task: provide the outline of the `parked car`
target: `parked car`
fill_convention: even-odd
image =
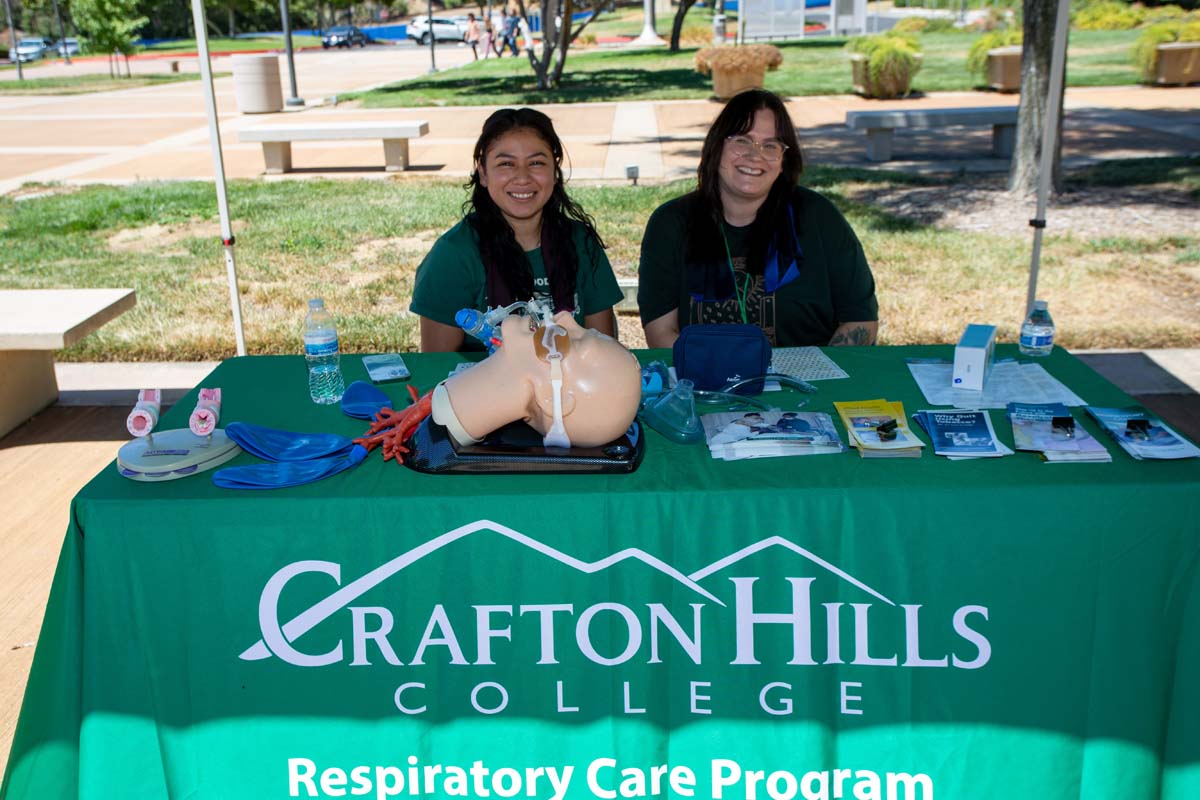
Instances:
[[[461,27],[454,19],[442,17],[433,17],[432,22],[433,36],[439,41],[464,41],[466,32],[465,17]],[[407,37],[423,44],[428,44],[430,40],[430,19],[426,16],[419,16],[412,19],[407,26]]]
[[[80,48],[78,40],[72,37],[67,37],[57,43],[55,48],[60,56],[76,55],[80,53]]]
[[[10,61],[28,62],[42,58],[45,54],[49,46],[47,41],[43,38],[31,37],[19,39],[15,49],[10,52]]]
[[[356,45],[364,48],[370,39],[364,32],[355,26],[337,26],[328,30],[322,38],[322,46],[326,49],[333,47],[342,47],[349,48]]]

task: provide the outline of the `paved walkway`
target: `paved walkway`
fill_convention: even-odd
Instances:
[[[36,97],[0,96],[0,193],[12,192],[27,182],[126,182],[151,179],[212,179],[211,154],[199,83],[178,83],[98,94]],[[567,147],[570,177],[577,180],[624,180],[626,166],[638,165],[642,181],[666,180],[693,176],[705,130],[721,106],[714,101],[699,100],[546,105]],[[1103,87],[1068,90],[1063,150],[1068,163],[1137,156],[1190,155],[1200,152],[1200,88]],[[344,102],[261,116],[237,113],[231,76],[215,80],[226,173],[231,178],[256,178],[264,171],[260,145],[238,143],[237,129],[249,125],[346,120],[429,120],[430,133],[411,144],[412,175],[466,176],[470,168],[470,150],[482,122],[495,106],[409,108],[368,110]],[[1018,104],[1017,96],[978,92],[951,92],[898,101],[872,101],[853,96],[804,97],[788,102],[810,157],[816,163],[866,166],[864,134],[844,129],[845,111],[861,109],[956,107]],[[319,102],[340,94],[426,73],[429,53],[414,47],[376,47],[358,51],[302,52],[295,56],[300,96]],[[990,128],[897,132],[892,169],[1005,171],[1008,161],[990,156]],[[294,147],[295,173],[275,180],[316,176],[385,178],[379,141],[298,143]],[[31,77],[80,70],[107,70],[103,62],[81,62],[71,67],[48,65],[30,69]],[[469,50],[449,45],[438,49],[439,68],[469,61]],[[229,59],[217,58],[214,71],[231,71]],[[137,61],[137,71],[166,67]],[[185,60],[181,68],[195,70],[196,62]]]

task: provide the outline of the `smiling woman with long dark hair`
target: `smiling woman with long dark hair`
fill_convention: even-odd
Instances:
[[[733,97],[713,122],[702,148],[697,190],[658,207],[648,222],[642,242],[638,300],[647,342],[651,347],[670,347],[686,325],[700,323],[746,323],[760,326],[775,346],[874,344],[878,327],[874,280],[857,237],[839,211],[826,198],[797,184],[805,164],[794,126],[781,99],[766,90],[749,90]]]
[[[456,312],[466,307],[480,310],[535,298],[552,305],[554,311],[570,310],[582,326],[616,336],[613,308],[622,295],[591,217],[566,194],[562,173],[563,147],[548,116],[532,108],[498,110],[487,119],[474,150],[474,168],[468,186],[472,194],[464,206],[464,219],[440,237],[418,269],[410,311],[420,316],[421,350],[427,352],[477,348],[454,322]]]

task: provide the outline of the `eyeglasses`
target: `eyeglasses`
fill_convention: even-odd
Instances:
[[[775,162],[781,159],[788,146],[776,139],[769,139],[762,142],[758,142],[746,136],[737,135],[726,137],[725,141],[735,156],[741,157],[750,156],[756,149],[762,158],[770,162]]]

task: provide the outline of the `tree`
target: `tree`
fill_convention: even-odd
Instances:
[[[83,35],[91,51],[108,54],[119,53],[126,58],[126,70],[128,75],[128,56],[134,49],[133,42],[137,31],[149,21],[147,17],[136,15],[136,0],[75,0],[72,4],[72,14],[76,27]],[[113,70],[110,63],[110,75]]]
[[[674,18],[669,43],[669,52],[679,52],[680,48],[680,40],[685,16],[692,6],[695,4],[696,0],[680,0]]]
[[[1009,175],[1009,190],[1016,193],[1030,193],[1036,189],[1042,145],[1042,133],[1050,101],[1056,103],[1059,109],[1056,148],[1052,161],[1052,186],[1055,193],[1062,191],[1061,144],[1063,92],[1054,98],[1048,98],[1058,0],[1023,0],[1023,36],[1022,73],[1016,144]]]
[[[558,89],[565,66],[569,47],[599,13],[602,0],[594,0],[586,7],[593,13],[572,29],[572,17],[576,10],[575,0],[543,0],[541,5],[543,38],[540,57],[530,44],[528,51],[529,59],[537,79],[537,89],[542,90]],[[526,19],[524,0],[517,0],[519,16]]]

